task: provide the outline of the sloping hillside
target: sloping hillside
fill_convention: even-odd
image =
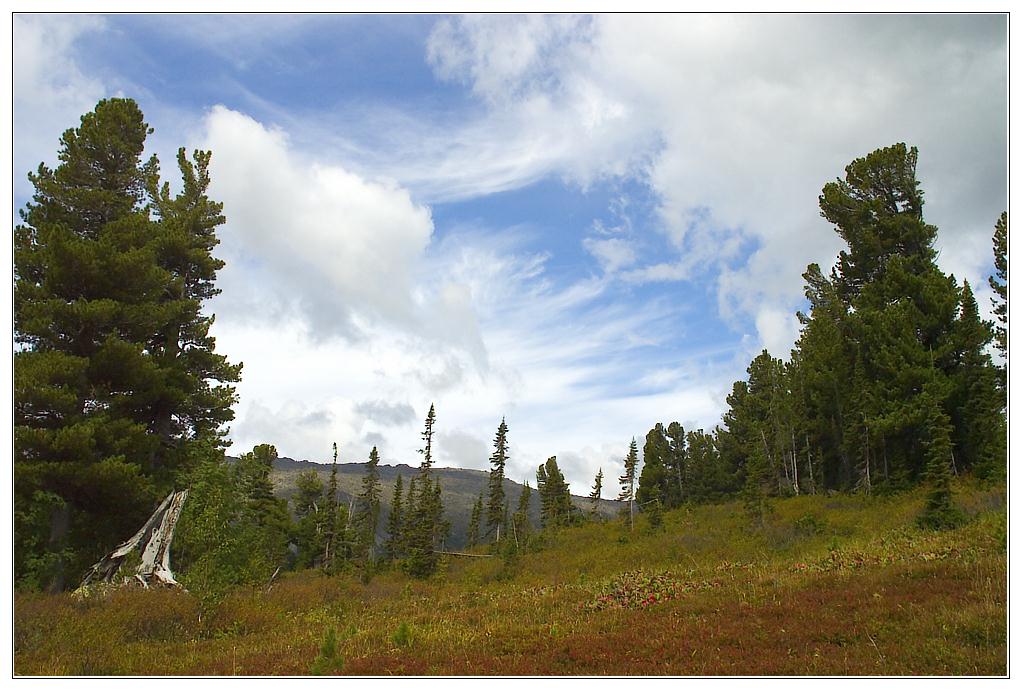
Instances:
[[[457,548],[464,546],[472,507],[481,492],[486,492],[489,476],[488,472],[469,469],[434,467],[432,471],[440,481],[446,518],[452,523],[448,547]],[[327,483],[330,473],[330,465],[281,457],[275,461],[271,477],[278,495],[290,501],[295,492],[295,481],[299,473],[313,469]],[[382,492],[382,507],[379,528],[381,539],[390,509],[395,481],[399,473],[403,478],[406,491],[409,479],[418,473],[418,468],[403,464],[395,466],[378,465]],[[365,464],[357,463],[338,464],[338,481],[343,501],[350,501],[359,492],[365,471]],[[515,511],[523,486],[507,478],[504,483],[506,496],[511,512]],[[606,518],[617,516],[621,504],[612,500],[602,500],[598,508],[599,514]],[[539,525],[540,501],[534,487],[531,497],[530,515],[535,525]],[[588,513],[591,506],[588,497],[572,496],[576,505]]]

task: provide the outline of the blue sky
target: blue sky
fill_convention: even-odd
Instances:
[[[987,308],[991,229],[1006,203],[1007,104],[1006,19],[999,16],[724,15],[478,16],[18,15],[14,18],[14,202],[20,209],[31,191],[23,175],[41,161],[54,162],[58,135],[105,96],[135,97],[155,130],[149,144],[173,184],[173,154],[179,145],[213,150],[213,197],[224,202],[228,223],[221,229],[222,295],[211,302],[219,351],[245,364],[232,436],[235,453],[269,441],[284,455],[324,461],[337,440],[345,460],[362,460],[375,444],[385,461],[417,464],[418,434],[430,402],[437,402],[439,463],[484,469],[502,415],[510,427],[512,477],[526,480],[549,455],[557,455],[575,492],[584,493],[598,468],[617,476],[629,442],[659,421],[709,429],[719,421],[730,386],[761,347],[785,358],[798,332],[794,312],[802,306],[801,273],[811,261],[830,267],[841,242],[816,211],[818,191],[855,157],[901,140],[919,147],[927,219],[938,226],[942,268],[970,281]]]

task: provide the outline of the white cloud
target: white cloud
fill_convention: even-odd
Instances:
[[[634,264],[636,260],[636,253],[632,244],[624,238],[587,238],[582,242],[587,251],[597,259],[605,273],[614,273],[623,268]]]
[[[93,76],[84,74],[73,56],[73,45],[81,35],[103,29],[103,18],[92,15],[46,15],[17,13],[13,15],[13,86],[14,166],[15,194],[20,197],[28,197],[31,188],[24,174],[37,168],[41,151],[48,165],[55,165],[58,141],[63,131],[78,124],[81,115],[91,110],[106,91],[102,81]]]
[[[368,181],[342,168],[308,160],[290,149],[286,133],[262,125],[245,115],[217,105],[207,117],[204,145],[215,152],[211,167],[213,197],[224,202],[228,223],[223,232],[223,252],[233,260],[225,273],[224,282],[240,281],[229,272],[244,272],[244,281],[257,281],[254,292],[232,290],[235,299],[249,300],[252,311],[262,302],[270,302],[269,308],[292,307],[302,312],[314,337],[338,334],[359,338],[364,322],[378,320],[402,324],[415,323],[419,309],[413,293],[414,278],[433,231],[429,209],[413,203],[407,191],[388,181]],[[457,304],[457,299],[441,295],[441,305]],[[273,284],[273,296],[266,296],[267,284]]]
[[[508,177],[494,189],[553,173],[584,186],[598,176],[640,172],[659,198],[664,232],[677,249],[678,258],[632,269],[624,277],[633,281],[689,279],[695,269],[720,271],[719,302],[723,316],[750,316],[769,331],[759,337],[781,348],[778,321],[763,316],[795,309],[801,297],[801,273],[810,261],[829,266],[842,242],[817,213],[817,196],[824,183],[841,175],[845,164],[877,147],[903,140],[921,148],[919,174],[928,197],[927,218],[940,227],[941,266],[977,283],[987,274],[991,226],[1005,206],[1007,73],[1004,16],[882,16],[603,15],[589,22],[500,16],[449,19],[439,24],[430,42],[430,54],[439,76],[465,81],[492,111],[467,130],[506,144]],[[464,171],[489,175],[501,165],[487,156],[478,167],[456,151],[444,152]],[[754,244],[754,253],[743,266],[731,266],[744,242]],[[542,143],[543,156],[522,159],[522,142]]]

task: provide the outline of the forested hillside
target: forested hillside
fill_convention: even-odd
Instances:
[[[452,527],[446,544],[452,549],[465,548],[473,506],[480,494],[488,487],[489,473],[477,470],[439,467],[434,470],[441,483],[443,504]],[[280,457],[274,461],[270,477],[277,495],[291,502],[298,492],[298,476],[304,472],[314,471],[325,484],[329,480],[330,468],[325,464]],[[366,470],[364,463],[338,463],[338,483],[340,504],[353,505]],[[416,468],[403,464],[394,466],[382,465],[378,467],[381,486],[392,490],[398,475],[410,480],[416,472]],[[377,535],[382,543],[386,538],[385,527],[392,503],[392,493],[384,491],[380,502],[381,520]],[[509,479],[503,479],[504,492],[511,506],[516,507],[525,486]],[[599,504],[599,515],[604,518],[615,517],[621,509],[619,503],[613,500],[603,499]],[[541,506],[539,495],[531,494],[528,513],[535,526],[540,524]],[[581,510],[589,511],[590,503],[587,498],[573,494],[572,501]]]

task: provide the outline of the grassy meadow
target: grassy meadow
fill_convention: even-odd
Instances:
[[[970,520],[958,529],[936,533],[915,528],[915,519],[923,505],[923,490],[881,498],[858,495],[806,496],[774,500],[763,529],[750,530],[738,502],[666,512],[662,528],[653,530],[641,516],[632,532],[619,520],[565,529],[516,556],[446,557],[437,575],[423,582],[391,570],[363,580],[357,573],[328,577],[316,571],[287,574],[269,588],[239,589],[218,604],[205,604],[183,591],[122,588],[85,597],[15,593],[14,651],[16,675],[308,675],[313,668],[328,674],[365,675],[1003,675],[1007,674],[1006,488],[981,487],[958,483],[955,498]],[[320,655],[331,631],[337,646]]]

